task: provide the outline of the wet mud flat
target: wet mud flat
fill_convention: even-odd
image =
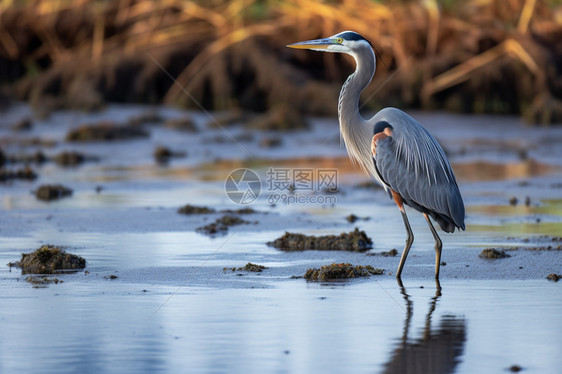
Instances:
[[[557,355],[561,283],[546,279],[551,274],[562,274],[562,256],[557,239],[562,235],[562,157],[560,129],[528,129],[515,120],[422,113],[420,119],[446,147],[467,206],[467,232],[441,235],[444,246],[440,288],[433,282],[433,239],[422,216],[408,210],[415,240],[403,274],[403,288],[396,281],[394,275],[406,236],[395,204],[349,163],[339,143],[336,120],[310,119],[310,128],[289,133],[249,134],[243,125],[230,124],[227,130],[205,126],[209,119],[199,113],[156,108],[158,122],[189,117],[197,131],[185,131],[148,122],[142,125],[146,136],[106,141],[71,142],[65,138],[74,127],[107,121],[124,124],[148,110],[143,107],[116,106],[95,114],[61,112],[48,119],[35,121],[29,131],[14,132],[10,125],[29,114],[25,105],[7,113],[0,123],[2,152],[9,157],[41,151],[48,157],[65,152],[79,152],[96,160],[69,167],[52,162],[5,162],[6,170],[28,167],[36,174],[35,180],[14,178],[0,183],[0,287],[2,296],[0,327],[12,340],[3,342],[1,371],[63,372],[96,367],[105,372],[172,372],[188,366],[198,372],[251,371],[257,365],[265,371],[317,371],[345,365],[359,372],[400,372],[404,358],[433,354],[445,372],[472,372],[492,368],[499,372],[518,364],[527,372],[552,372],[562,365]],[[44,245],[56,245],[87,260],[84,270],[47,278],[7,266]],[[269,190],[267,173],[272,169],[338,169],[338,191]],[[250,205],[235,205],[225,193],[225,180],[231,171],[242,166],[256,171],[263,184],[259,197]],[[286,239],[339,237],[356,231],[364,234],[344,242],[369,244],[355,251],[332,248],[304,248],[288,251],[266,244],[291,233]],[[344,280],[305,280],[307,271],[342,263],[383,272]],[[271,193],[290,196],[330,196],[335,203],[270,204]],[[43,185],[60,185],[73,190],[71,195],[44,201],[33,194]],[[153,155],[158,145],[186,154],[161,163]],[[260,147],[262,137],[281,137],[280,146]],[[42,368],[23,358],[31,355],[42,360]],[[529,322],[528,315],[540,307],[542,316]],[[487,250],[495,258],[483,258],[478,255]],[[35,137],[49,142],[26,141]],[[51,338],[51,347],[41,343]],[[83,357],[79,364],[70,358]]]

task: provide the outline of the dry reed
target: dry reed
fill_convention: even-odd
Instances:
[[[556,66],[562,66],[562,9],[543,0],[429,0],[418,2],[343,0],[325,2],[312,0],[221,0],[205,1],[171,0],[122,0],[110,2],[91,0],[40,0],[21,2],[2,0],[0,7],[0,82],[16,83],[16,95],[50,110],[71,106],[94,110],[107,101],[165,102],[194,106],[186,92],[208,109],[241,108],[262,111],[284,101],[308,113],[333,114],[339,82],[352,70],[352,61],[332,54],[311,54],[285,50],[284,45],[295,41],[329,35],[349,28],[361,33],[375,45],[381,59],[375,81],[363,95],[371,109],[387,104],[432,108],[442,108],[472,112],[525,113],[532,122],[562,122],[562,80]],[[178,79],[174,85],[168,75]]]

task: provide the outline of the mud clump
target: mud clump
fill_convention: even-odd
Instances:
[[[87,161],[98,161],[98,157],[88,156],[81,153],[74,151],[64,151],[52,157],[52,160],[57,164],[64,167],[75,166],[79,165]]]
[[[212,235],[222,233],[226,233],[231,225],[232,226],[244,224],[249,224],[250,222],[242,219],[236,216],[225,215],[225,216],[219,218],[214,222],[204,226],[197,228],[196,231],[205,234]]]
[[[369,217],[361,217],[355,215],[355,214],[351,214],[345,218],[350,223],[354,223],[359,220],[365,220],[365,221],[369,220]]]
[[[372,275],[382,275],[384,271],[383,269],[375,268],[370,265],[363,266],[359,265],[355,266],[349,263],[332,263],[334,264],[322,266],[320,269],[314,268],[308,269],[303,277],[309,281],[325,281],[349,279],[361,277],[368,277]]]
[[[527,247],[523,248],[526,250],[533,251],[561,251],[562,249],[562,245],[555,246],[549,245],[547,246],[543,246]]]
[[[43,185],[38,188],[35,192],[36,197],[41,200],[48,201],[70,196],[73,194],[73,190],[60,184],[54,185]]]
[[[22,254],[21,260],[11,265],[21,268],[23,274],[52,274],[66,270],[79,270],[85,268],[86,264],[86,260],[79,256],[68,253],[61,249],[52,245],[44,245],[32,253]]]
[[[334,235],[318,236],[309,236],[302,234],[298,234],[286,232],[283,236],[271,242],[266,244],[285,251],[320,250],[336,250],[360,252],[365,251],[372,248],[372,240],[367,236],[365,232],[355,228],[354,232],[343,233],[338,236]]]
[[[52,283],[58,284],[59,283],[63,283],[64,281],[57,278],[52,277],[40,276],[29,276],[24,279],[29,283],[30,283],[36,287],[45,286]]]
[[[166,164],[172,158],[178,158],[185,157],[186,153],[185,152],[181,152],[173,151],[167,147],[161,146],[157,146],[153,152],[153,156],[157,163],[162,164]]]
[[[397,256],[398,252],[396,249],[391,249],[390,251],[386,251],[373,253],[367,253],[368,256],[378,256],[389,257],[393,257]]]
[[[496,249],[494,248],[487,248],[482,251],[479,255],[480,258],[487,259],[498,259],[512,257],[508,254],[504,252],[506,251]]]
[[[237,271],[257,272],[261,272],[264,270],[269,269],[269,267],[248,262],[244,267],[240,267],[236,268],[237,267],[227,268],[223,268],[224,271],[231,270],[232,272]]]
[[[26,167],[20,169],[14,170],[8,170],[0,167],[0,182],[4,182],[15,179],[28,180],[33,180],[37,178],[37,174],[28,166],[24,166]]]
[[[195,206],[188,204],[178,209],[178,213],[183,214],[189,215],[194,214],[207,214],[214,213],[215,209],[203,206]]]
[[[139,126],[135,125],[119,125],[109,122],[98,123],[100,124],[88,125],[83,125],[75,129],[69,131],[66,136],[66,140],[70,142],[80,142],[103,141],[125,140],[146,137],[149,135],[146,131]]]
[[[226,226],[231,226],[243,224],[248,224],[251,222],[242,219],[236,216],[226,215],[222,217],[217,219],[216,222]]]
[[[562,275],[561,274],[557,274],[553,273],[547,276],[546,279],[550,281],[557,282],[561,279],[562,279]]]

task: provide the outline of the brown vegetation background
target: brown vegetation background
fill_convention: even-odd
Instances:
[[[445,0],[403,1],[340,0],[328,1],[300,0],[217,0],[203,1],[169,0],[156,1],[138,0],[101,1],[97,0],[42,0],[28,1],[0,0],[0,84],[3,92],[15,98],[29,101],[37,112],[47,114],[56,109],[71,108],[95,110],[110,102],[165,103],[197,108],[199,103],[208,110],[235,108],[262,111],[280,104],[288,104],[308,114],[334,115],[338,92],[345,77],[354,70],[353,60],[347,56],[290,50],[285,45],[297,41],[328,36],[344,30],[354,30],[366,37],[377,48],[378,62],[374,83],[363,93],[363,102],[371,111],[390,105],[409,108],[442,109],[470,113],[521,113],[530,123],[562,123],[562,7],[558,1],[536,0]]]

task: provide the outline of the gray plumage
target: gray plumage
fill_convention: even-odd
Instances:
[[[442,229],[447,232],[453,232],[456,226],[465,230],[464,219],[464,205],[451,167],[441,147],[432,135],[409,115],[397,108],[385,108],[376,114],[369,122],[385,121],[392,125],[393,135],[379,141],[374,162],[384,184],[401,195],[406,204],[421,212],[430,214],[439,224]]]
[[[328,38],[296,43],[288,46],[294,48],[309,49],[330,52],[347,53],[356,60],[356,70],[344,83],[338,100],[338,112],[341,136],[352,161],[358,163],[364,171],[373,176],[393,196],[401,211],[408,234],[407,243],[403,253],[397,273],[399,279],[407,255],[413,241],[413,236],[402,202],[425,214],[427,220],[436,242],[436,267],[435,275],[438,279],[441,250],[441,241],[427,216],[432,217],[445,232],[453,232],[455,228],[465,229],[464,219],[465,215],[464,204],[451,167],[442,148],[431,134],[407,113],[395,108],[384,108],[367,121],[362,117],[358,109],[360,94],[371,81],[376,69],[376,58],[370,43],[356,32],[346,31]],[[388,135],[372,138],[385,128],[389,129]],[[376,144],[376,153],[370,149],[374,140]]]

